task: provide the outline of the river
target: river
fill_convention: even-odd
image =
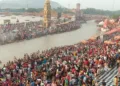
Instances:
[[[93,21],[88,21],[87,23],[83,24],[81,28],[77,30],[73,31],[60,34],[58,34],[50,35],[34,39],[30,40],[26,40],[21,42],[4,45],[1,45],[0,48],[0,61],[1,59],[2,63],[5,63],[9,61],[9,60],[13,60],[14,58],[15,55],[18,58],[22,58],[24,54],[24,53],[28,53],[29,54],[33,52],[35,52],[39,50],[41,51],[42,50],[51,49],[49,48],[55,47],[67,45],[70,45],[75,44],[83,40],[89,39],[92,36],[97,34],[98,33],[96,23]]]

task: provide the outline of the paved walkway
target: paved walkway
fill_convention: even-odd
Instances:
[[[105,80],[106,84],[106,86],[113,86],[113,80],[115,76],[116,76],[118,71],[117,68],[118,67],[116,67],[112,69],[107,72],[106,72],[101,76],[100,77],[98,80],[99,82],[99,86],[101,86],[102,81]]]

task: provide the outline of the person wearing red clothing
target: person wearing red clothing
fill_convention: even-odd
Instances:
[[[89,66],[89,62],[87,58],[86,58],[84,62],[84,65]]]

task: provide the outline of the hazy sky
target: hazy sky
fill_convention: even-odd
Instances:
[[[54,1],[61,3],[60,4],[66,7],[68,7],[68,4],[70,4],[69,8],[70,7],[71,8],[75,8],[76,3],[79,2],[81,3],[81,8],[90,8],[88,7],[100,9],[111,10],[120,10],[120,0],[51,0]]]

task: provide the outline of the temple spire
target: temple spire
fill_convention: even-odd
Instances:
[[[51,19],[51,9],[50,0],[46,0],[45,2],[44,9],[44,27],[49,28],[50,27]]]
[[[45,3],[50,3],[50,0],[46,0]]]

